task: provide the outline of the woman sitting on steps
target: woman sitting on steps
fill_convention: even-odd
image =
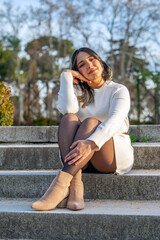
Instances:
[[[68,69],[61,74],[60,83],[60,89],[58,99],[58,109],[63,115],[60,123],[58,136],[59,138],[59,145],[61,157],[64,165],[62,169],[55,178],[47,191],[40,200],[32,204],[32,208],[38,210],[50,210],[56,207],[66,207],[72,210],[79,210],[84,208],[84,201],[83,196],[84,190],[81,178],[82,172],[97,173],[108,173],[123,174],[129,172],[133,165],[134,160],[133,155],[133,150],[130,139],[127,133],[129,127],[128,116],[130,105],[130,97],[127,88],[123,85],[116,83],[111,80],[111,71],[107,64],[92,50],[88,48],[80,48],[73,53],[72,60],[72,70]]]

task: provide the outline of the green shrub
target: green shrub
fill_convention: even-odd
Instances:
[[[58,125],[58,122],[54,120],[49,118],[40,117],[38,118],[34,120],[33,119],[32,126],[51,126]]]
[[[4,82],[0,82],[0,126],[11,126],[13,123],[13,112],[14,108],[12,103],[10,99],[11,93],[11,92],[10,88],[5,85]]]

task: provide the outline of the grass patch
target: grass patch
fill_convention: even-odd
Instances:
[[[151,140],[151,138],[143,137],[145,136],[139,137],[134,136],[136,135],[130,135],[131,142],[150,142]]]

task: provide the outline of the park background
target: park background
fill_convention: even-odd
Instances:
[[[59,83],[60,73],[65,69],[70,67],[70,59],[75,49],[84,46],[89,47],[96,51],[110,66],[113,72],[113,81],[127,85],[130,92],[131,98],[131,106],[129,117],[131,124],[155,124],[160,123],[160,16],[159,12],[160,6],[160,1],[154,0],[95,0],[91,1],[65,0],[35,0],[31,1],[9,0],[11,1],[0,1],[0,81],[4,81],[6,85],[11,88],[11,99],[14,105],[14,125],[55,125],[59,123],[60,115],[57,109],[57,98],[59,87]]]

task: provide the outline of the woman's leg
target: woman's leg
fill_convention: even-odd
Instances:
[[[70,149],[70,147],[74,141],[75,136],[80,125],[80,122],[77,116],[73,114],[67,114],[62,117],[62,118],[60,123],[58,135],[60,151],[61,153],[61,159],[64,164],[64,159],[67,154],[69,153]],[[84,208],[84,197],[83,199],[84,192],[84,188],[82,180],[82,170],[80,169],[74,176],[71,182],[70,181],[69,193],[69,197],[64,199],[59,203],[57,207],[62,208],[66,207],[72,210],[79,210]]]
[[[86,164],[87,164],[90,159],[93,164],[94,167],[103,172],[113,172],[116,170],[116,166],[114,150],[113,140],[111,137],[111,139],[107,141],[101,149],[102,150],[95,152],[96,151],[92,151],[90,155],[82,162],[77,165],[71,164],[73,165],[68,165],[68,163],[65,163],[63,169],[61,170],[69,173],[74,176],[78,171],[80,169],[84,168]],[[88,118],[83,121],[79,127],[75,136],[74,141],[79,140],[85,139],[91,135],[96,129],[97,127],[100,123],[97,119],[93,118]],[[102,167],[105,166],[105,168]]]
[[[56,177],[55,177],[46,193],[41,197],[41,199],[36,202],[32,203],[32,208],[38,210],[49,210],[55,208],[68,194],[69,187],[74,176],[64,171],[60,171]],[[73,141],[76,132],[79,126],[80,122],[76,115],[72,114],[68,114],[62,117],[59,130],[59,141],[62,159],[64,159],[65,155],[69,152],[69,148]]]
[[[113,138],[111,138],[105,143],[99,151],[95,151],[95,152],[93,156],[90,160],[92,164],[99,172],[106,173],[114,173],[116,170],[116,161],[115,156],[114,145]]]
[[[67,203],[67,208],[71,209],[72,210],[79,210],[84,208],[84,196],[83,198],[84,192],[84,188],[83,183],[81,179],[82,175],[82,169],[81,169],[83,165],[81,167],[80,163],[77,168],[74,164],[71,166],[67,164],[69,163],[65,163],[63,168],[62,171],[67,172],[73,175],[74,176],[71,182],[70,187],[70,191]],[[89,136],[94,132],[96,128],[99,123],[99,121],[95,119],[87,119],[83,121],[80,126],[77,130],[74,140],[74,141],[78,140],[85,139]],[[66,201],[64,200],[60,203],[59,207],[65,207],[66,205]],[[91,154],[85,161],[87,163],[88,161],[94,153],[94,150]]]
[[[78,118],[75,114],[65,114],[62,118],[60,122],[58,133],[58,139],[61,156],[61,158],[64,164],[64,159],[67,154],[69,153],[71,144],[73,143],[76,133],[80,125],[80,122]]]
[[[104,161],[104,159],[98,159],[98,157],[94,158],[93,156],[95,152],[93,150],[90,155],[81,163],[77,165],[71,164],[73,165],[68,165],[68,163],[65,163],[63,168],[56,177],[51,184],[51,185],[47,191],[42,198],[38,201],[32,204],[32,208],[36,209],[37,210],[49,210],[55,207],[67,196],[68,188],[70,185],[73,178],[77,173],[77,172],[85,166],[91,158],[94,165],[95,167],[95,161],[98,167],[99,167],[98,161]],[[85,120],[80,124],[79,120],[76,118],[74,114],[67,114],[67,115],[63,117],[60,125],[61,125],[59,132],[59,140],[62,157],[63,160],[65,156],[69,152],[69,148],[73,141],[79,140],[81,139],[85,139],[92,134],[100,123],[98,120],[90,118]],[[108,166],[107,172],[111,172],[112,169],[113,171],[113,166],[112,161],[114,163],[116,158],[112,159],[108,158],[105,158],[105,162],[109,165]],[[65,118],[65,117],[70,119],[67,124],[67,120],[63,122]],[[112,148],[107,150],[111,152],[114,148],[112,145]],[[107,152],[105,153],[111,155],[109,156],[114,156],[114,154],[110,154]],[[106,144],[109,142],[110,144],[110,139]],[[74,131],[71,130],[74,129]],[[112,166],[111,168],[109,167]]]

